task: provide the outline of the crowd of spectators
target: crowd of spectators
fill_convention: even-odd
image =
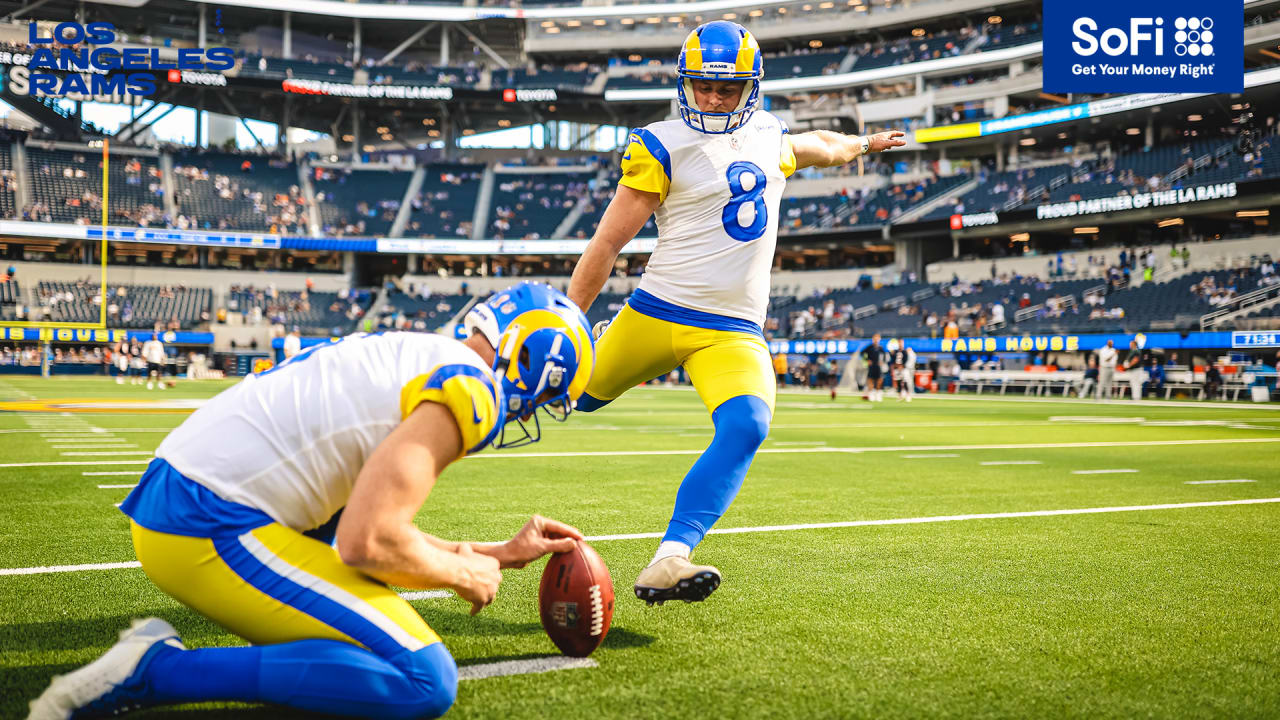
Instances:
[[[286,188],[280,187],[277,192],[269,193],[243,183],[234,177],[194,165],[176,165],[173,172],[190,183],[183,188],[176,199],[180,211],[173,224],[177,229],[218,229],[265,230],[274,234],[309,234],[305,228],[306,200],[299,185],[293,184]],[[242,203],[261,219],[248,227],[242,227],[245,221],[226,211],[218,217],[206,217],[204,197],[215,197],[228,203]],[[246,156],[240,163],[240,175],[248,176],[253,174],[255,161],[261,162],[263,158]],[[288,162],[280,158],[266,157],[266,161],[270,167],[279,169],[288,166]]]
[[[344,212],[332,220],[324,223],[322,231],[325,235],[335,237],[368,235],[366,227],[367,221],[376,219],[388,223],[393,223],[401,206],[402,197],[387,198],[383,197],[357,201],[350,209],[353,214],[349,215]],[[337,183],[345,186],[351,177],[350,172],[341,169],[313,167],[314,180]],[[317,189],[314,194],[317,205],[336,205],[333,191]]]
[[[554,175],[522,175],[498,182],[497,191],[515,195],[513,203],[494,205],[494,221],[491,223],[492,237],[499,239],[511,237],[529,240],[542,239],[542,234],[530,226],[529,215],[539,210],[565,215],[575,207],[583,196],[591,192],[591,182],[586,180],[568,180],[563,177]]]
[[[410,202],[413,211],[406,229],[406,234],[424,237],[469,237],[473,228],[472,215],[463,215],[459,212],[456,195],[464,184],[478,183],[484,173],[482,167],[471,170],[449,170],[440,172],[434,189],[418,193]]]

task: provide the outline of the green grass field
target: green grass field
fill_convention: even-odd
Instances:
[[[781,393],[773,428],[735,504],[717,527],[757,530],[708,536],[695,559],[719,566],[725,583],[705,604],[647,607],[631,595],[631,583],[656,546],[655,539],[602,539],[593,543],[612,571],[617,601],[612,629],[592,668],[464,681],[450,718],[709,717],[1278,717],[1280,707],[1280,502],[924,521],[928,518],[1280,498],[1280,406],[920,398],[910,405]],[[574,524],[590,536],[662,532],[680,479],[710,438],[710,423],[694,392],[640,388],[605,410],[547,428],[544,442],[512,453],[488,452],[450,468],[417,518],[422,529],[451,539],[504,540],[534,511]],[[147,455],[184,414],[0,412],[0,569],[133,561],[126,519],[115,507],[126,495],[140,473]],[[157,615],[175,624],[189,646],[232,645],[241,641],[169,599],[136,568],[0,575],[0,718],[20,717],[51,677],[97,657],[134,616]],[[442,636],[461,665],[555,654],[538,621],[536,594],[541,563],[507,574],[497,602],[473,619],[457,598],[418,600],[413,604]],[[0,399],[125,399],[158,402],[211,396],[227,383],[186,383],[162,393],[93,379],[8,379],[0,381]],[[280,709],[223,704],[151,710],[141,717],[296,717]],[[782,530],[762,526],[887,521],[902,522]],[[89,431],[89,435],[59,442],[51,432]]]

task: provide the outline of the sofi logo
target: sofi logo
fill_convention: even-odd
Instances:
[[[1088,57],[1100,52],[1113,57],[1127,54],[1137,56],[1143,51],[1144,43],[1150,44],[1150,52],[1157,56],[1163,56],[1165,51],[1165,18],[1131,18],[1128,29],[1110,28],[1099,32],[1099,25],[1093,18],[1081,17],[1072,24],[1072,31],[1077,40],[1071,44],[1077,55]],[[1213,54],[1214,22],[1211,17],[1177,17],[1171,24],[1173,28],[1174,54],[1180,57],[1209,56]]]
[[[1176,92],[1240,92],[1243,88],[1243,13],[1241,7],[1207,9],[1201,0],[1138,0],[1134,2],[1115,2],[1111,0],[1044,0],[1044,90],[1055,93]]]

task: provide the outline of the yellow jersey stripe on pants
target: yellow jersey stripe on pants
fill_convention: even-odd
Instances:
[[[235,536],[215,538],[192,537],[152,531],[132,522],[132,535],[136,554],[150,580],[172,597],[254,644],[267,645],[310,639],[333,639],[362,646],[384,657],[416,650],[441,640],[410,604],[385,585],[344,564],[334,548],[280,524],[270,524]]]
[[[774,410],[776,390],[770,355],[763,339],[750,333],[694,327],[649,316],[626,305],[620,311],[597,342],[595,371],[585,393],[598,400],[612,401],[634,386],[671,371],[683,364],[700,397],[710,412],[731,398],[746,395],[758,397]]]

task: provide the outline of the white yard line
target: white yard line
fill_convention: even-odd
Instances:
[[[766,448],[758,450],[756,454],[824,453],[860,453],[883,452],[998,450],[1045,449],[1063,449],[1097,447],[1143,447],[1166,446],[1265,443],[1280,443],[1280,437],[1263,438],[1240,438],[1165,440],[1080,442],[1046,443],[918,446],[920,445],[847,447],[779,448]],[[696,455],[703,453],[703,449],[659,450],[517,453],[494,452],[467,456],[466,460],[493,460],[544,457],[549,458]]]
[[[40,429],[39,431],[42,437],[51,436],[74,435],[109,435],[110,431],[103,429],[99,429],[92,427],[80,427],[82,428],[59,429]]]
[[[51,445],[50,448],[56,450],[91,450],[114,449],[121,450],[129,448],[137,448],[138,446],[132,443],[120,444],[101,444],[96,443],[92,444],[75,444]]]
[[[1212,480],[1188,481],[1184,484],[1192,484],[1196,485],[1207,484],[1217,484],[1240,483],[1252,483],[1257,481],[1250,479],[1225,479],[1221,480]]]
[[[167,433],[172,432],[173,428],[101,428],[86,430],[81,429],[71,430],[50,430],[29,428],[27,429],[0,429],[0,434],[31,433],[77,433],[81,434],[102,433],[149,433],[154,432]]]
[[[448,598],[454,595],[452,592],[445,590],[427,590],[425,591],[407,591],[398,593],[403,599],[412,601],[415,600],[438,599]]]
[[[1094,423],[1105,424],[1133,424],[1145,422],[1146,417],[1123,417],[1101,416],[1051,416],[1047,419],[1053,423],[1069,422],[1090,424]]]
[[[13,395],[23,400],[32,400],[36,399],[36,396],[32,394],[14,387],[6,382],[0,382],[0,392]]]
[[[937,453],[933,454],[908,454],[899,456],[904,459],[917,459],[940,458],[951,458],[958,457],[958,454],[952,453]]]
[[[1021,518],[1142,511],[1148,511],[1240,505],[1280,503],[1280,497],[1272,498],[1149,505],[996,513],[986,513],[894,519],[766,526],[738,528],[718,528],[710,530],[710,534],[733,534],[840,528],[917,524],[977,520]],[[664,532],[586,537],[587,541],[595,542],[617,540],[662,538]]]
[[[577,658],[562,656],[548,656],[546,657],[459,666],[458,671],[458,680],[473,680],[516,675],[544,673],[563,670],[595,668],[599,663],[589,658]]]
[[[889,519],[711,529],[710,534],[766,533],[787,531],[920,524],[976,520],[1003,519],[1166,510],[1280,503],[1280,497],[1147,505],[1084,508],[994,513],[985,513]],[[0,576],[134,568],[140,567],[140,562],[123,562],[0,569]],[[664,532],[589,536],[584,539],[590,542],[663,538]]]
[[[758,449],[757,454],[831,453],[855,454],[881,452],[1061,449],[1096,447],[1140,447],[1270,443],[1280,443],[1280,437],[1172,440],[1118,441],[1051,443],[918,446],[914,445],[892,446],[766,448]],[[678,450],[597,451],[585,452],[507,453],[501,451],[467,456],[465,460],[493,460],[531,458],[557,458],[647,456],[678,456],[699,455],[705,452],[704,448]],[[108,465],[115,464],[147,464],[151,459],[122,461],[72,461],[0,463],[0,469],[11,468]],[[76,453],[61,453],[68,456]],[[123,454],[139,454],[143,452]]]
[[[1139,469],[1121,468],[1119,469],[1103,469],[1081,470],[1073,470],[1071,474],[1080,475],[1114,474],[1138,473]]]
[[[136,488],[138,484],[100,484],[96,486],[99,489],[127,489]]]
[[[138,470],[131,470],[129,471],[90,471],[82,472],[82,476],[140,476],[142,471]]]
[[[103,563],[77,565],[68,565],[18,568],[0,569],[0,576],[9,575],[25,575],[83,571],[88,570],[106,570],[140,568],[141,564],[135,560],[127,562]]]
[[[115,456],[138,455],[143,454],[148,455],[152,455],[154,451],[144,451],[138,450],[136,451],[106,452],[59,452],[60,456],[69,457],[96,457]]]
[[[1017,460],[1013,461],[983,461],[978,464],[982,466],[996,466],[1019,465],[1039,465],[1044,464],[1040,461],[1032,460]]]
[[[148,459],[124,460],[82,461],[60,461],[29,463],[14,463],[0,464],[0,468],[48,467],[71,466],[89,466],[93,467],[115,465],[149,464],[151,460],[149,457]]]

